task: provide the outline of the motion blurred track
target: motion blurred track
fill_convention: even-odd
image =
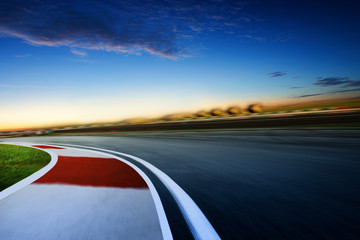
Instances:
[[[360,129],[336,130],[326,129],[278,130],[274,129],[256,130],[246,130],[240,131],[174,131],[104,134],[81,136],[55,136],[12,138],[11,141],[25,141],[43,143],[74,144],[96,147],[127,153],[144,159],[168,175],[185,190],[201,209],[222,239],[360,239],[360,233],[360,161]],[[172,230],[176,239],[182,239],[180,230],[176,229],[181,226],[178,211],[168,198],[166,192],[146,170],[142,169],[154,183],[159,193]],[[359,117],[348,114],[347,117]]]

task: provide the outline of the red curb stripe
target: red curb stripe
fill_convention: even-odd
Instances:
[[[31,146],[43,149],[67,149],[65,148],[52,146],[42,145],[33,145]]]
[[[59,156],[56,165],[47,173],[36,181],[33,184],[64,184],[85,186],[104,187],[135,188],[149,188],[144,180],[135,170],[125,163],[113,158],[74,157],[64,156]]]

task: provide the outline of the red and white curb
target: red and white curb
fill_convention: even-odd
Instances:
[[[51,155],[51,162],[42,169],[0,193],[0,239],[127,239],[173,239],[171,231],[159,196],[154,186],[150,180],[138,167],[126,160],[113,154],[127,157],[139,163],[154,173],[170,192],[177,203],[195,239],[203,240],[220,239],[213,227],[199,208],[186,192],[169,177],[159,169],[142,159],[128,154],[92,147],[65,144],[57,145],[37,145],[26,143],[8,143],[4,142],[1,144],[14,144],[42,149]]]
[[[149,178],[136,166],[125,160],[110,154],[83,149],[45,145],[33,145],[22,143],[20,145],[39,148],[49,153],[52,159],[48,165],[25,179],[0,192],[0,239],[140,239],[173,239],[163,207],[158,194]]]
[[[146,161],[140,158],[128,154],[105,149],[98,148],[78,145],[66,144],[61,144],[67,146],[85,148],[115,154],[127,157],[141,164],[148,169],[154,173],[170,192],[177,203],[187,223],[187,224],[191,231],[193,236],[197,240],[216,240],[221,239],[206,217],[197,205],[186,192],[167,175],[159,169],[154,166]]]

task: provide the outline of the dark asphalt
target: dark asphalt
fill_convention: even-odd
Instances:
[[[332,130],[328,129],[288,130],[264,129],[266,130],[218,131],[156,132],[79,136],[55,136],[12,138],[3,139],[3,141],[16,141],[77,144],[109,149],[134,155],[144,159],[165,172],[189,194],[208,218],[222,239],[360,239],[360,130]]]

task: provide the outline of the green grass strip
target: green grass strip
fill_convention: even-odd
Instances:
[[[0,144],[0,191],[5,189],[27,177],[39,170],[45,166],[50,162],[51,158],[49,154],[44,151],[28,147],[11,145]]]

